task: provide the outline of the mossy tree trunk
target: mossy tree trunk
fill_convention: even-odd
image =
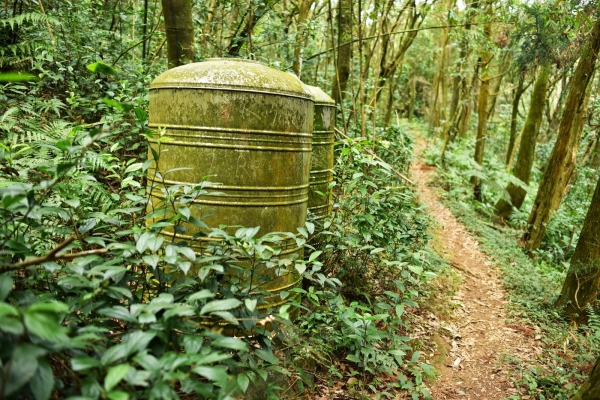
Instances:
[[[173,68],[194,61],[194,31],[192,15],[192,0],[162,0],[163,11],[166,34],[168,62],[168,67]]]
[[[338,32],[337,41],[336,72],[333,78],[332,87],[332,97],[337,104],[341,104],[346,90],[350,74],[350,68],[352,53],[352,46],[348,44],[352,39],[352,24],[351,26],[352,13],[351,0],[341,0],[338,2],[337,21]]]
[[[537,195],[528,220],[528,226],[523,238],[527,249],[537,249],[540,245],[543,238],[552,213],[558,208],[569,179],[575,166],[579,136],[575,137],[572,125],[577,113],[585,111],[581,109],[586,93],[586,89],[592,76],[596,62],[597,53],[600,48],[600,18],[595,21],[587,42],[584,47],[576,68],[565,103],[556,142],[552,151],[539,186]]]
[[[570,400],[595,400],[600,399],[600,357],[596,363],[592,371],[578,392]]]
[[[588,304],[594,302],[598,296],[600,284],[600,179],[599,179],[581,231],[579,239],[560,295],[556,302],[556,308],[564,308],[573,319],[581,321],[586,319],[585,309]]]
[[[542,66],[536,80],[530,100],[530,104],[528,113],[523,130],[519,148],[518,156],[515,165],[514,172],[514,176],[525,184],[529,184],[532,166],[533,166],[536,143],[544,113],[544,106],[547,93],[548,84],[551,73],[550,68],[546,66]],[[497,203],[495,207],[497,215],[503,217],[510,215],[513,207],[519,210],[523,202],[527,192],[523,187],[510,182],[506,189],[510,197],[510,201],[501,198]]]
[[[478,112],[478,120],[476,138],[476,144],[474,157],[474,161],[481,166],[483,162],[484,151],[487,134],[487,117],[489,94],[490,81],[489,72],[489,66],[493,53],[489,50],[485,50],[480,57],[480,65],[481,77],[479,95],[477,106]],[[473,176],[471,180],[475,200],[482,201],[482,183],[480,177]],[[484,28],[484,36],[489,40],[491,36],[491,24],[487,23]],[[491,10],[491,5],[487,4],[488,10]]]

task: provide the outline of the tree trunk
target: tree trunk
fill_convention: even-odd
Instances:
[[[393,77],[392,76],[392,81],[390,85],[389,86],[388,101],[386,107],[386,112],[384,120],[384,126],[388,126],[391,122],[392,115],[395,101],[394,96],[394,94],[396,90],[396,84],[397,78]]]
[[[589,162],[589,167],[596,170],[600,167],[600,138],[596,137],[596,141],[595,143],[593,152]]]
[[[442,32],[441,43],[441,53],[440,51],[438,66],[433,78],[431,96],[429,102],[429,108],[430,112],[429,119],[429,130],[433,131],[440,126],[444,104],[443,103],[443,83],[446,78],[445,72],[449,49],[448,43],[449,41],[449,28],[445,28]],[[450,10],[453,6],[453,2],[446,3],[442,6]]]
[[[253,29],[260,20],[270,9],[271,5],[271,1],[263,1],[254,9],[250,6],[246,11],[244,17],[232,37],[229,45],[227,51],[230,56],[238,56],[244,44],[251,45],[251,37]],[[250,48],[248,52],[252,52]],[[246,23],[244,25],[244,19]]]
[[[483,160],[486,138],[488,102],[489,96],[490,77],[488,76],[489,70],[489,65],[492,55],[488,49],[482,55],[480,60],[481,72],[481,78],[478,102],[477,104],[478,112],[478,120],[474,161],[481,166],[483,164]],[[482,185],[481,180],[476,176],[472,176],[471,180],[475,200],[482,201]],[[488,40],[491,36],[491,26],[489,23],[484,26],[484,35]]]
[[[414,66],[411,70],[411,74],[409,80],[410,90],[409,99],[409,103],[408,107],[407,116],[409,122],[412,122],[412,120],[414,112],[414,105],[416,101],[415,96],[416,98],[416,78],[415,69]]]
[[[528,219],[528,226],[523,238],[526,248],[530,250],[537,249],[540,245],[552,212],[558,208],[566,185],[574,167],[579,138],[574,136],[571,127],[577,113],[582,112],[581,106],[585,96],[587,86],[593,73],[596,61],[596,55],[600,47],[600,18],[595,21],[587,43],[585,45],[577,65],[565,103],[557,139],[552,151],[543,175],[534,204]]]
[[[168,67],[173,68],[194,61],[194,35],[192,13],[192,0],[162,0],[163,13],[164,17],[166,33],[168,61]]]
[[[488,120],[490,120],[494,117],[496,102],[499,95],[502,84],[503,79],[506,74],[508,69],[510,66],[511,58],[509,57],[510,53],[506,51],[503,57],[501,62],[498,67],[498,75],[493,80],[493,84],[491,88],[490,98],[489,102],[490,102],[489,108],[487,114]]]
[[[600,357],[596,363],[588,378],[584,383],[580,389],[571,400],[595,400],[600,399]]]
[[[583,131],[592,90],[592,85],[588,85],[585,97],[580,108],[580,112],[578,112],[573,122],[571,129],[572,130],[571,135],[577,138],[581,138]],[[577,164],[572,168],[570,176],[566,179],[568,180],[561,198],[565,198],[568,194],[578,176],[579,168],[577,168],[584,165],[592,150],[590,146],[581,158],[578,166]],[[589,79],[593,80],[593,76]],[[593,146],[593,143],[589,144]]]
[[[467,36],[471,28],[471,15],[478,6],[478,0],[470,2],[466,17],[465,32],[461,40],[460,60],[458,66],[458,73],[454,78],[457,85],[456,91],[453,95],[450,118],[453,122],[449,129],[450,140],[454,140],[456,136],[465,137],[471,113],[471,106],[468,100],[472,86],[468,82],[468,77],[463,67],[468,64],[469,52],[469,41]],[[453,114],[458,113],[458,115]]]
[[[581,231],[579,239],[560,295],[556,302],[556,308],[565,308],[568,314],[574,319],[580,321],[586,321],[585,307],[596,300],[600,285],[600,242],[598,238],[600,234],[600,179],[599,179]]]
[[[517,122],[518,110],[521,97],[525,91],[524,82],[524,76],[521,74],[518,79],[519,79],[518,85],[515,92],[512,103],[511,123],[510,130],[510,135],[507,153],[506,158],[506,165],[509,165],[513,157],[514,153],[516,136],[517,132]]]
[[[530,101],[529,109],[523,130],[518,155],[515,166],[514,172],[514,176],[524,183],[529,184],[532,166],[533,166],[535,149],[542,119],[544,109],[541,105],[545,104],[549,78],[551,74],[550,68],[542,66],[534,86]],[[496,214],[501,217],[507,217],[512,212],[512,208],[520,209],[527,193],[525,189],[510,182],[506,189],[510,197],[510,202],[502,198],[495,205]]]
[[[294,56],[292,64],[292,69],[296,75],[300,78],[302,70],[302,50],[304,47],[306,36],[306,22],[308,18],[311,7],[315,0],[301,0],[299,3],[299,10],[297,24],[297,34],[296,41],[294,49]]]
[[[338,4],[337,23],[338,27],[337,48],[337,57],[336,74],[334,75],[332,87],[332,97],[337,104],[341,104],[343,99],[349,78],[352,52],[351,45],[340,46],[342,44],[350,42],[352,38],[351,21],[352,15],[351,0],[340,0]]]

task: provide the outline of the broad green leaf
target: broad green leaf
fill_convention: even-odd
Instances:
[[[153,268],[156,268],[160,259],[159,256],[155,255],[146,255],[142,257],[142,258],[144,262]]]
[[[103,73],[107,75],[115,75],[116,73],[115,69],[111,66],[101,61],[98,61],[98,62],[90,64],[86,66],[87,69],[93,72],[99,73]]]
[[[225,338],[218,339],[213,342],[214,346],[226,348],[235,350],[246,351],[247,349],[247,344],[241,340],[236,338],[230,337],[223,337]]]
[[[101,364],[99,360],[86,356],[79,356],[71,359],[71,366],[74,371],[81,371],[92,368],[100,366]]]
[[[239,300],[232,298],[228,299],[220,300],[215,300],[208,303],[201,309],[200,315],[204,315],[204,314],[216,311],[224,311],[232,309],[237,307],[242,303]]]
[[[180,254],[182,254],[186,257],[191,261],[195,261],[196,259],[196,255],[192,249],[188,247],[178,247],[177,250]]]
[[[186,219],[186,220],[190,220],[189,219],[191,215],[191,212],[189,208],[187,207],[179,207],[177,210],[179,213],[183,215]]]
[[[27,309],[24,315],[24,323],[28,333],[52,342],[62,342],[68,339],[66,334],[67,329],[58,323],[59,318],[58,314],[69,308],[63,303],[36,303]]]
[[[348,360],[356,363],[360,363],[360,360],[356,355],[352,354],[348,354],[346,358]]]
[[[164,237],[162,236],[153,236],[147,240],[147,245],[149,250],[153,252],[157,252],[157,251],[162,245],[164,241]]]
[[[114,306],[110,308],[105,308],[98,310],[98,313],[105,315],[111,318],[123,320],[129,322],[136,322],[136,320],[130,313],[128,309],[122,306]]]
[[[128,166],[125,171],[124,173],[126,174],[127,173],[136,171],[142,169],[143,165],[143,163],[139,162],[141,163],[134,163]]]
[[[116,390],[117,391],[112,391],[107,394],[109,395],[107,395],[110,400],[129,400],[130,397],[128,393],[124,391]]]
[[[118,385],[125,376],[131,367],[129,364],[120,364],[109,369],[104,381],[104,387],[106,391],[110,391],[117,385]]]
[[[12,72],[2,72],[4,73],[0,73],[0,82],[23,82],[36,81],[39,79],[34,75],[26,73]]]
[[[137,249],[139,253],[143,253],[147,247],[147,243],[150,238],[154,236],[152,233],[148,232],[144,232],[138,239],[136,243],[136,249]]]
[[[11,305],[3,302],[0,302],[0,320],[2,320],[6,315],[14,316],[18,315],[18,309]]]
[[[16,318],[12,317],[3,317],[2,322],[0,325],[0,331],[4,331],[4,332],[16,335],[22,335],[24,331],[24,327],[20,320]]]
[[[257,299],[245,299],[244,302],[247,309],[251,312],[252,312],[256,309],[257,301],[258,303]]]
[[[411,361],[414,363],[415,362],[417,362],[420,357],[421,353],[418,351],[417,351],[413,353]]]
[[[315,251],[310,254],[308,262],[310,263],[311,262],[315,261],[322,253],[322,251]]]
[[[248,377],[245,373],[242,373],[237,376],[237,381],[238,385],[242,391],[242,393],[246,393],[246,392],[248,388],[249,384],[250,381]]]
[[[195,293],[194,293],[188,297],[187,301],[190,302],[196,300],[200,300],[213,297],[216,295],[208,289],[204,289],[200,291]]]
[[[279,360],[278,357],[273,354],[272,351],[268,350],[257,349],[255,352],[256,355],[265,361],[266,361],[271,364],[277,364]]]
[[[190,354],[195,354],[199,353],[202,347],[205,339],[201,336],[191,335],[185,335],[182,339],[182,343],[186,352]]]
[[[6,380],[3,382],[4,392],[3,394],[5,398],[10,396],[18,391],[22,387],[29,382],[31,378],[35,375],[39,365],[37,360],[39,356],[43,355],[45,351],[36,346],[29,344],[20,344],[15,350],[12,355],[10,362],[10,367],[6,376]]]
[[[226,382],[228,378],[226,366],[198,366],[192,369],[193,372],[205,378],[222,384]]]
[[[54,378],[52,369],[49,363],[44,359],[38,359],[38,368],[35,374],[32,378],[29,383],[29,387],[34,396],[35,400],[46,400],[50,399],[54,385]]]
[[[297,272],[301,275],[305,272],[307,268],[305,264],[300,264],[296,263],[294,266]]]
[[[144,122],[148,119],[146,114],[141,108],[137,107],[134,110],[134,111],[139,122]]]
[[[227,311],[215,311],[211,313],[212,315],[217,316],[228,322],[232,324],[237,325],[239,321],[238,321],[234,315]]]

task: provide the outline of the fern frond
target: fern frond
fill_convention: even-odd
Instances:
[[[13,31],[17,25],[22,25],[26,22],[30,22],[34,24],[44,23],[48,22],[49,23],[56,24],[59,22],[57,20],[44,14],[39,13],[36,12],[24,13],[10,18],[0,19],[0,27],[5,28],[3,27],[9,26]]]
[[[88,169],[92,171],[96,171],[100,169],[108,170],[112,171],[114,168],[114,162],[117,158],[107,153],[96,153],[92,151],[88,151],[82,161],[82,162]]]

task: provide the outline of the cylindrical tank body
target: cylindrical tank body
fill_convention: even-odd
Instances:
[[[308,210],[314,215],[317,220],[324,218],[331,213],[332,208],[329,184],[333,181],[334,155],[333,147],[334,143],[335,114],[336,109],[334,100],[317,87],[305,85],[305,89],[312,97],[314,101],[314,115],[311,164],[310,170]]]
[[[211,59],[204,62],[189,64],[166,71],[153,81],[150,88],[150,128],[163,130],[168,141],[151,140],[149,152],[160,150],[158,169],[161,179],[157,179],[154,169],[149,170],[148,179],[153,188],[151,195],[153,206],[164,201],[163,184],[195,186],[207,181],[219,183],[204,186],[211,194],[197,197],[190,208],[191,215],[212,228],[223,224],[250,227],[260,226],[259,235],[271,232],[294,232],[305,224],[307,209],[313,116],[313,102],[299,81],[288,74],[253,61],[234,59]],[[184,224],[185,232],[176,234],[176,239],[186,240],[197,253],[203,252],[203,239],[192,240],[204,234],[203,229],[191,224]],[[275,277],[272,282],[263,286],[267,291],[276,292],[296,284],[299,278],[295,272]],[[302,257],[302,248],[290,240],[282,252],[282,256],[295,253]],[[171,237],[175,235],[171,227],[163,229],[163,234]]]

